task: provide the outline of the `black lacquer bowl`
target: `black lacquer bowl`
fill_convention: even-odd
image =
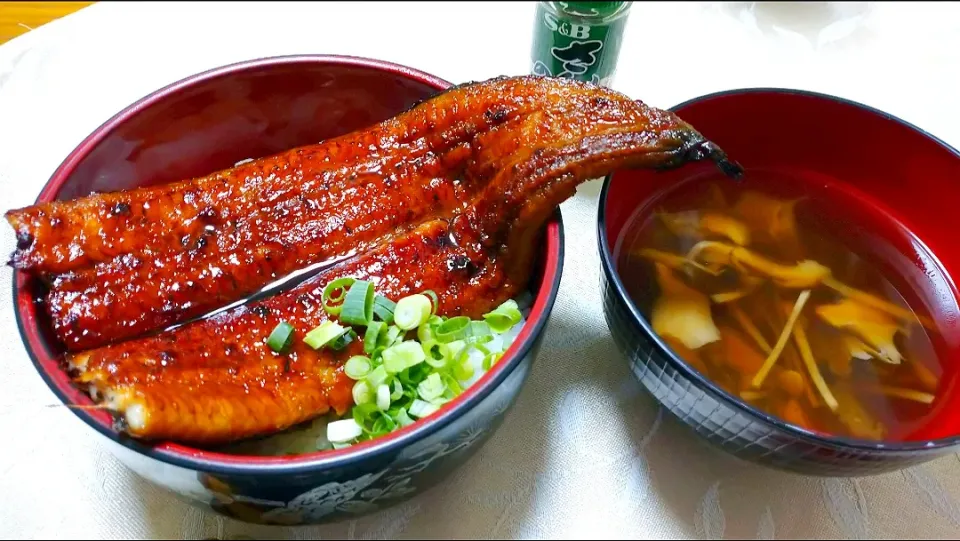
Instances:
[[[960,153],[912,125],[864,105],[821,94],[781,89],[746,89],[706,95],[671,109],[744,166],[748,175],[752,168],[780,168],[826,175],[883,204],[884,212],[903,224],[921,241],[949,276],[960,267],[960,254],[953,227],[944,225],[960,205]],[[943,394],[937,401],[929,425],[909,441],[873,442],[812,433],[761,411],[721,389],[681,359],[656,334],[627,291],[617,267],[617,242],[634,213],[651,208],[664,187],[706,173],[704,163],[669,172],[621,171],[607,178],[601,192],[598,229],[602,269],[602,294],[606,319],[614,338],[638,379],[668,410],[706,440],[741,459],[795,472],[824,476],[860,476],[888,472],[957,451],[960,441],[960,393],[955,392],[957,366],[945,365]],[[917,280],[936,290],[944,310],[957,313],[957,290],[951,281],[925,276],[919,268]]]
[[[67,199],[99,191],[117,190],[199,176],[230,167],[238,161],[324,140],[378,123],[451,86],[448,82],[406,67],[371,59],[312,55],[261,59],[223,67],[190,77],[155,92],[117,114],[84,140],[65,160],[41,192],[37,202]],[[543,330],[557,295],[563,260],[562,224],[558,213],[545,227],[537,271],[529,283],[534,302],[523,328],[501,360],[464,393],[427,418],[381,438],[336,451],[278,457],[225,454],[164,441],[150,445],[125,437],[113,427],[111,416],[102,409],[71,408],[109,450],[133,471],[189,501],[248,522],[285,525],[322,523],[357,516],[397,504],[443,480],[455,467],[467,461],[499,426],[526,379],[542,340]],[[23,343],[40,375],[64,404],[93,405],[89,398],[73,384],[61,365],[62,352],[36,299],[42,285],[31,275],[17,271],[14,276],[15,309]]]

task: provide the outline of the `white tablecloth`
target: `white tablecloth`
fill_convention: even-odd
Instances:
[[[204,513],[141,481],[99,448],[95,433],[64,408],[44,407],[57,401],[33,370],[17,334],[10,297],[11,270],[0,272],[0,538],[187,538],[251,536],[260,538],[581,537],[592,538],[956,537],[960,531],[960,462],[955,455],[904,472],[857,480],[823,480],[780,473],[737,462],[703,445],[659,410],[634,381],[610,337],[601,313],[595,226],[598,185],[594,181],[563,205],[568,252],[559,299],[531,377],[501,430],[474,459],[441,485],[404,505],[367,518],[326,527],[299,529],[257,528]],[[416,67],[455,82],[528,72],[533,3],[369,4],[370,3],[97,4],[0,46],[0,210],[30,204],[57,165],[82,138],[121,108],[159,87],[202,70],[250,58],[295,53],[337,53],[374,57]],[[614,88],[663,108],[704,93],[745,86],[783,86],[822,91],[861,101],[913,122],[954,145],[960,145],[960,4],[855,3],[637,3],[633,6]],[[0,237],[0,253],[9,254],[14,246],[8,227]]]

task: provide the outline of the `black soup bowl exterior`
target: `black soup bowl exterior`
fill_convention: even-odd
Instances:
[[[863,105],[827,95],[785,89],[746,89],[713,94],[691,100],[671,109],[747,168],[773,168],[800,169],[830,176],[882,202],[885,207],[894,209],[935,255],[948,272],[960,266],[960,257],[950,228],[939,225],[941,218],[953,214],[960,199],[955,180],[960,177],[960,154],[946,144],[902,120]],[[602,270],[601,285],[606,320],[616,342],[640,382],[668,410],[708,442],[741,459],[779,469],[818,476],[856,477],[893,471],[957,451],[960,446],[960,398],[949,386],[931,422],[931,434],[912,441],[875,442],[828,436],[803,430],[757,409],[720,388],[678,357],[654,332],[651,325],[628,294],[617,268],[617,241],[633,214],[647,211],[666,186],[708,173],[703,163],[668,172],[620,171],[606,178],[600,197],[598,231]],[[952,291],[950,283],[930,286]]]

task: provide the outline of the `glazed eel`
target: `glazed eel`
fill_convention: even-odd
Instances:
[[[554,114],[531,114],[505,133],[528,132],[541,143],[525,146],[493,136],[474,151],[477,159],[467,164],[467,173],[490,178],[479,194],[451,219],[432,219],[391,240],[324,271],[281,294],[155,335],[68,356],[77,380],[116,414],[124,431],[137,438],[212,445],[275,432],[333,410],[343,414],[351,405],[351,382],[342,372],[342,363],[361,349],[359,341],[342,351],[313,350],[301,341],[304,334],[327,319],[321,304],[323,286],[338,277],[351,276],[372,281],[378,293],[393,299],[429,289],[438,293],[440,314],[477,317],[526,288],[539,247],[535,239],[558,204],[573,194],[578,183],[624,167],[669,168],[704,159],[714,160],[728,175],[739,175],[739,166],[728,161],[721,150],[673,114],[625,99],[608,99],[613,93],[566,81],[556,87],[583,86],[595,94],[587,103],[573,103]],[[265,345],[266,336],[281,321],[291,322],[297,333],[290,353],[279,355]],[[555,87],[553,83],[543,86],[545,93]]]
[[[311,265],[347,257],[384,242],[428,220],[449,217],[461,210],[514,153],[556,138],[565,116],[611,103],[630,102],[628,97],[608,90],[537,77],[516,77],[466,84],[443,93],[373,127],[314,145],[282,153],[189,181],[32,206],[6,213],[19,241],[11,262],[17,268],[50,275],[45,305],[57,337],[69,351],[79,351],[131,338],[200,316],[255,293],[267,284]]]

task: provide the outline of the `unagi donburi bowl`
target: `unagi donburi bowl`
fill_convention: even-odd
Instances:
[[[218,68],[172,84],[127,107],[92,133],[68,156],[43,189],[36,202],[70,199],[98,191],[111,191],[202,176],[248,158],[265,156],[360,129],[391,117],[451,86],[444,80],[410,68],[371,59],[331,56],[297,56],[261,59]],[[353,517],[395,505],[436,484],[476,452],[498,428],[525,381],[542,340],[542,332],[557,295],[563,258],[560,213],[546,225],[537,271],[529,283],[534,300],[525,325],[501,360],[475,384],[432,416],[386,436],[341,450],[282,457],[244,456],[214,452],[172,443],[145,444],[119,434],[105,410],[74,408],[69,410],[99,435],[98,439],[131,470],[189,501],[245,521],[270,524],[313,524]],[[14,277],[15,310],[23,342],[39,374],[64,404],[91,405],[89,398],[73,385],[61,365],[62,352],[37,301],[42,286],[30,275],[17,271]]]

